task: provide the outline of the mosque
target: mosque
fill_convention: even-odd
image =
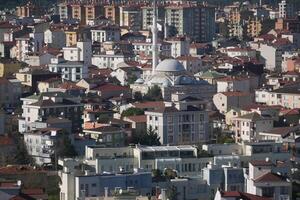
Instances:
[[[144,79],[140,78],[130,85],[133,93],[137,92],[141,92],[142,94],[146,94],[149,88],[153,87],[155,84],[161,88],[163,98],[166,102],[171,100],[171,95],[176,93],[180,93],[188,96],[207,99],[211,98],[216,92],[215,86],[211,85],[207,82],[203,80],[198,80],[192,75],[188,73],[182,64],[178,61],[174,59],[166,59],[158,64],[158,56],[157,33],[157,15],[154,15],[153,19],[152,36],[152,47],[153,51],[152,56],[152,75]],[[154,13],[158,13],[157,12],[156,4],[154,0]]]

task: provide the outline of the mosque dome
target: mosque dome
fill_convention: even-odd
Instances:
[[[185,71],[185,69],[181,63],[174,59],[166,59],[164,60],[157,65],[156,70],[156,71],[163,72],[181,72]]]
[[[145,81],[141,78],[140,78],[136,80],[135,83],[136,84],[143,84],[144,82]]]

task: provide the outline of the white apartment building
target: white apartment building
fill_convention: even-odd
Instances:
[[[269,90],[271,91],[265,90],[256,90],[255,92],[256,98],[256,102],[262,103],[266,103],[268,105],[279,105],[289,109],[300,108],[300,100],[299,85],[297,84],[292,84],[294,85],[285,86],[275,90]]]
[[[213,96],[213,102],[216,107],[219,111],[219,112],[224,114],[234,107],[239,108],[243,106],[248,105],[252,103],[252,98],[250,94],[251,93],[242,92],[238,92],[234,91],[236,92],[222,92],[218,93]]]
[[[90,65],[91,64],[92,56],[92,45],[91,41],[78,41],[76,44],[76,46],[64,47],[63,50],[63,55],[65,60],[69,61],[73,61],[82,62],[86,65]]]
[[[134,42],[132,43],[133,47],[133,50],[136,55],[144,54],[142,55],[144,56],[152,56],[153,49],[152,49],[153,47],[151,39],[148,39],[144,42]],[[167,57],[171,57],[171,44],[167,42],[161,41],[159,41],[157,45],[158,45],[158,48],[159,54]],[[138,57],[137,59],[139,59]]]
[[[166,41],[166,42],[171,44],[171,56],[175,58],[179,57],[180,56],[184,56],[189,55],[190,47],[190,38],[186,37],[175,37],[171,38],[168,38]]]
[[[268,70],[273,71],[279,71],[281,70],[282,58],[283,51],[281,48],[266,44],[261,44],[259,49],[261,57],[262,57],[265,64],[265,68]]]
[[[189,72],[193,74],[195,74],[201,71],[205,71],[204,70],[202,67],[202,61],[199,57],[195,57],[188,55],[190,56],[182,56],[175,58],[183,65],[187,72]]]
[[[108,41],[112,41],[116,42],[120,41],[121,33],[120,28],[116,26],[111,25],[107,25],[105,26],[100,26],[92,28],[91,29],[92,42],[98,42],[100,43]]]
[[[256,50],[249,48],[243,48],[231,47],[230,49],[230,47],[226,49],[226,52],[229,57],[238,57],[240,56],[245,57],[243,56],[247,57],[254,58],[256,57]]]
[[[113,70],[115,70],[118,68],[118,64],[123,63],[132,59],[132,55],[129,55],[125,54],[122,52],[112,50],[110,51],[106,51],[106,52],[101,54],[97,54],[93,55],[92,60],[92,64],[98,67],[99,68],[109,68]]]
[[[65,159],[63,160],[59,160],[59,164],[63,167],[58,173],[60,177],[61,181],[60,186],[60,199],[63,200],[93,199],[99,196],[107,196],[117,191],[125,190],[129,188],[135,190],[141,195],[145,195],[151,193],[152,185],[152,181],[151,172],[145,172],[142,170],[137,169],[133,172],[129,172],[119,171],[115,173],[96,173],[90,170],[94,166],[88,166],[85,168],[80,167],[81,162],[77,160],[71,159]]]
[[[35,161],[35,163],[39,165],[46,164],[50,164],[51,162],[51,156],[54,155],[55,147],[55,143],[58,138],[60,134],[60,130],[55,128],[46,128],[38,130],[34,131],[26,132],[24,134],[24,142],[26,146],[29,155],[32,156]]]
[[[40,121],[46,121],[50,116],[55,117],[53,116],[60,117],[64,117],[72,121],[72,126],[73,128],[77,127],[81,127],[81,121],[83,105],[80,102],[79,98],[71,96],[67,94],[60,92],[48,92],[44,93],[37,95],[37,94],[27,97],[20,99],[23,101],[22,110],[22,116],[19,120],[19,132],[23,133],[27,131],[30,131],[31,127],[36,128],[31,126],[31,124]]]
[[[237,142],[242,142],[240,141],[249,142],[253,142],[258,140],[260,132],[267,131],[273,128],[273,118],[269,117],[265,117],[260,115],[256,112],[252,112],[233,119],[232,118],[233,124],[232,130],[233,130],[235,134],[235,138]]]
[[[44,43],[48,46],[52,48],[61,48],[66,46],[66,35],[64,31],[59,29],[47,29],[44,33]]]
[[[147,127],[150,128],[150,127],[159,135],[161,144],[179,145],[180,144],[195,144],[203,142],[208,141],[209,137],[208,122],[208,113],[202,108],[196,107],[191,104],[183,102],[175,102],[175,105],[167,105],[164,109],[160,110],[146,111],[145,114],[147,117]]]
[[[291,18],[295,17],[296,13],[295,14],[294,6],[293,2],[292,2],[289,0],[282,0],[282,1],[278,3],[279,9],[279,18]]]
[[[253,161],[249,163],[249,173],[245,174],[246,180],[246,192],[252,194],[260,196],[267,197],[271,198],[275,200],[280,200],[284,199],[287,200],[291,199],[291,182],[286,179],[283,175],[274,168],[273,163],[267,160],[262,160],[258,161]]]
[[[243,92],[250,92],[251,84],[251,78],[249,77],[240,77],[234,76],[232,77],[228,77],[220,78],[216,80],[217,84],[217,92],[232,92],[236,91]]]
[[[167,168],[176,170],[180,176],[198,176],[201,174],[201,170],[210,162],[212,161],[212,157],[203,157],[197,152],[197,148],[189,145],[173,146],[140,146],[138,145],[134,147],[104,148],[97,146],[87,146],[85,152],[86,163],[90,163],[91,165],[95,166],[96,173],[100,173],[107,172],[115,173],[121,170],[124,171],[132,171],[136,168],[141,168],[147,171],[151,171],[154,169],[159,169],[163,171]]]
[[[60,60],[56,58],[55,58],[51,60],[51,64],[47,65],[49,66],[49,71],[61,74],[62,78],[63,79],[73,81],[75,82],[88,77],[88,65],[83,62],[79,61],[72,61]]]

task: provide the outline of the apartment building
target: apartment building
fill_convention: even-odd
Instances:
[[[163,171],[167,168],[176,170],[178,175],[183,176],[196,176],[200,174],[202,169],[213,159],[210,157],[202,157],[198,152],[196,147],[190,145],[172,146],[140,146],[138,145],[134,147],[104,148],[99,146],[87,146],[85,152],[86,163],[93,163],[95,167],[96,173],[100,173],[107,172],[115,173],[119,171],[134,171],[135,168],[141,168],[145,170],[150,172],[154,169],[158,169]]]
[[[96,42],[103,43],[101,42],[111,41],[116,42],[120,41],[121,33],[121,32],[120,28],[114,25],[107,25],[103,26],[99,26],[91,28],[92,42]]]
[[[212,41],[215,35],[215,12],[214,7],[204,6],[180,5],[171,5],[165,7],[165,11],[166,23],[170,29],[175,29],[178,35],[187,35],[193,39],[197,41],[206,42]]]
[[[118,6],[116,5],[105,5],[104,8],[104,15],[107,19],[111,20],[114,24],[119,24],[120,22],[120,11]]]
[[[293,2],[290,0],[282,0],[282,1],[278,3],[279,11],[279,18],[294,18],[296,15],[295,9],[294,2]]]
[[[35,94],[21,99],[23,102],[22,108],[23,112],[22,111],[22,116],[19,120],[19,132],[23,133],[30,130],[32,126],[29,124],[39,121],[46,121],[50,117],[64,117],[72,121],[72,129],[76,130],[81,127],[82,116],[83,106],[80,102],[80,100],[76,97],[71,96],[65,93],[59,92],[45,92],[47,93]]]
[[[235,138],[237,142],[245,141],[252,142],[258,140],[260,132],[267,131],[273,128],[273,120],[271,117],[267,116],[260,115],[256,112],[252,112],[232,119],[233,123],[233,127],[232,128],[235,134]]]
[[[125,6],[121,6],[119,7],[120,15],[120,21],[119,25],[122,26],[126,27],[130,30],[134,31],[138,31],[141,30],[142,26],[142,14],[141,9],[139,6],[129,5],[131,6],[127,5]]]
[[[145,114],[147,117],[147,127],[152,129],[159,135],[161,144],[179,145],[180,144],[193,144],[207,141],[209,137],[208,122],[208,114],[203,107],[197,107],[192,104],[187,103],[178,101],[174,103],[176,105],[166,105],[166,107],[160,110],[146,111]]]
[[[56,58],[52,59],[51,60],[51,64],[49,64],[49,70],[50,72],[54,72],[60,74],[61,74],[62,79],[73,81],[78,81],[84,78],[87,78],[88,76],[88,65],[81,61],[74,61],[60,60]]]

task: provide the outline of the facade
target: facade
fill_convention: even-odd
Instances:
[[[0,102],[1,108],[8,108],[17,106],[19,104],[19,100],[21,96],[22,92],[21,86],[20,82],[15,82],[12,80],[8,80],[4,78],[0,78]]]
[[[76,44],[76,46],[68,47],[63,47],[63,55],[65,60],[67,61],[82,62],[86,65],[90,65],[91,64],[92,54],[92,45],[91,41],[78,41]]]
[[[175,29],[178,35],[187,35],[193,39],[198,41],[205,42],[213,41],[212,40],[215,34],[215,12],[214,7],[202,6],[190,6],[180,5],[178,6],[173,5],[165,7],[166,24],[170,29]]]
[[[267,197],[274,199],[274,200],[285,199],[289,200],[291,197],[291,183],[282,175],[277,174],[278,171],[274,168],[272,163],[268,161],[254,161],[249,163],[249,174],[246,175],[247,189],[247,193],[248,193],[260,196]]]
[[[222,92],[215,94],[213,97],[213,102],[215,106],[219,111],[219,112],[224,114],[230,110],[230,109],[235,107],[238,108],[248,105],[252,103],[252,98],[250,95],[250,93],[242,92]]]
[[[175,105],[171,106],[166,106],[164,109],[160,110],[146,111],[145,114],[147,117],[147,127],[152,129],[159,135],[161,144],[179,145],[180,144],[190,144],[199,143],[203,142],[208,141],[209,136],[208,123],[208,116],[207,112],[203,109],[192,106],[187,103],[175,102]]]
[[[81,120],[83,108],[83,105],[80,103],[78,98],[69,95],[61,92],[49,92],[45,93],[42,93],[38,95],[34,95],[21,99],[23,102],[22,110],[23,108],[22,116],[19,120],[19,132],[24,133],[22,132],[30,131],[32,123],[39,121],[46,121],[50,117],[64,117],[72,121],[72,129],[75,130],[81,127]]]
[[[130,5],[132,6],[120,6],[119,8],[120,16],[120,20],[119,25],[122,26],[128,27],[129,30],[136,31],[140,30],[142,26],[142,15],[141,8],[138,6]]]
[[[63,60],[59,61],[58,59],[52,59],[51,64],[49,64],[49,71],[52,72],[56,73],[61,74],[62,79],[73,81],[78,81],[84,78],[87,78],[88,76],[88,69],[87,65],[83,62],[73,61],[69,61]]]
[[[66,44],[66,35],[63,30],[57,29],[49,29],[44,32],[44,41],[47,46],[53,48],[61,48],[65,46]]]
[[[281,0],[283,1],[279,2],[278,7],[279,5],[279,18],[294,18],[296,14],[295,15],[294,5],[292,1],[288,0]]]
[[[202,157],[197,151],[196,147],[188,145],[174,146],[140,146],[138,145],[135,147],[105,148],[97,146],[87,146],[85,153],[86,162],[95,164],[96,173],[100,173],[107,172],[116,173],[121,170],[126,172],[134,171],[135,168],[141,168],[146,171],[150,172],[154,169],[158,169],[162,171],[166,169],[172,169],[176,170],[178,175],[183,176],[199,176],[202,169],[213,159],[209,157]]]
[[[10,76],[14,73],[18,72],[21,67],[21,63],[16,60],[2,58],[1,60],[0,58],[0,77],[6,77]]]
[[[251,112],[253,113],[246,114],[239,117],[233,119],[233,130],[235,134],[236,141],[246,141],[250,142],[257,141],[259,138],[259,133],[265,131],[267,131],[273,128],[273,119],[269,117],[266,117],[262,116],[255,112]]]
[[[120,41],[120,37],[121,32],[119,27],[111,25],[106,25],[108,26],[99,26],[91,29],[92,41],[92,42],[96,42],[103,43],[101,42],[111,41],[116,42]]]
[[[52,162],[53,157],[55,153],[55,145],[60,137],[61,131],[61,130],[54,128],[47,128],[43,129],[40,129],[35,131],[27,132],[24,133],[24,142],[28,151],[28,154],[32,156],[35,161],[36,164],[40,165],[47,164],[51,164]]]
[[[79,163],[74,160],[70,159],[63,160],[59,160],[59,164],[64,168],[58,173],[62,181],[60,185],[60,200],[74,200],[82,198],[88,198],[107,195],[115,191],[120,190],[125,190],[129,188],[134,188],[139,194],[144,195],[151,193],[151,188],[152,178],[150,172],[137,172],[125,173],[121,171],[114,173],[107,174],[103,173],[94,173],[87,170],[83,171],[74,168],[79,166]]]

